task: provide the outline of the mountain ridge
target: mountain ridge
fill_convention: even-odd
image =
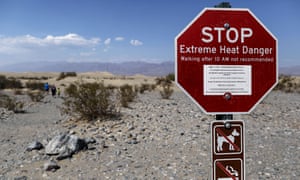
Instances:
[[[109,72],[114,74],[121,75],[131,75],[140,74],[152,76],[161,76],[166,75],[170,73],[174,73],[174,62],[170,61],[158,63],[154,63],[139,61],[129,61],[127,62],[116,63],[106,62],[30,62],[8,65],[0,67],[0,71],[5,72],[81,72],[102,71]]]
[[[142,61],[127,61],[125,62],[116,63],[112,62],[28,62],[8,65],[0,66],[0,71],[3,72],[89,72],[98,71],[109,72],[113,74],[120,75],[131,75],[140,74],[152,76],[163,76],[175,72],[175,61],[169,61],[157,63],[146,62]],[[300,64],[295,66],[281,67],[279,69],[279,74],[289,75],[296,76],[300,76]]]

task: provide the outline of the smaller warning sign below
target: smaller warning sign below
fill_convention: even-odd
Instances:
[[[252,91],[251,90],[251,66],[247,65],[204,65],[204,95],[223,95],[226,93],[230,93],[233,95],[251,95]]]

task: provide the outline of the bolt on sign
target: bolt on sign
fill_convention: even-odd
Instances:
[[[178,86],[207,114],[227,114],[250,113],[255,107],[272,89],[276,85],[278,77],[277,64],[277,39],[260,21],[249,9],[221,8],[206,8],[179,33],[175,39],[175,79]]]
[[[223,121],[217,120],[219,121],[213,121],[211,125],[212,139],[212,148],[211,146],[212,152],[212,180],[245,180],[245,137],[244,122],[236,120],[228,121]],[[230,124],[230,126],[226,126],[226,123]]]

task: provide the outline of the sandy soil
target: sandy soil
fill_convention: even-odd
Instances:
[[[169,100],[162,100],[158,91],[148,92],[139,95],[129,108],[121,108],[122,116],[117,120],[102,122],[96,121],[91,123],[74,121],[60,113],[60,109],[63,99],[46,96],[42,102],[32,103],[26,95],[20,95],[16,97],[29,103],[25,113],[19,114],[1,114],[0,123],[0,179],[12,179],[16,178],[25,179],[122,179],[196,179],[205,180],[210,179],[211,165],[211,139],[210,124],[215,118],[214,116],[206,115],[183,93],[177,89]],[[300,124],[299,120],[300,112],[300,94],[276,92],[272,91],[256,108],[250,115],[235,115],[234,120],[245,119],[246,133],[246,179],[282,179],[297,180],[300,176]],[[70,132],[80,137],[94,137],[97,142],[91,145],[88,150],[80,152],[69,159],[56,161],[61,168],[54,172],[45,171],[42,166],[51,159],[56,159],[45,154],[44,150],[26,151],[28,144],[36,140],[45,145],[52,137],[63,132]],[[131,77],[116,77],[107,73],[97,75],[92,72],[79,75],[86,80],[120,84],[125,83],[149,83],[154,82],[154,77],[135,76]],[[76,78],[69,78],[56,82],[57,74],[50,73],[51,77],[48,81],[59,85],[73,82]]]

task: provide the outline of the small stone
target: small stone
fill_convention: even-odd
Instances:
[[[258,164],[262,164],[262,161],[258,161]]]
[[[35,150],[39,150],[45,147],[40,143],[41,142],[35,141],[31,143],[30,143],[27,148],[26,150],[29,151]]]
[[[28,179],[27,176],[23,176],[19,177],[15,177],[14,180],[27,180]]]
[[[53,171],[54,172],[58,169],[60,169],[60,167],[55,161],[51,160],[51,161],[45,163],[44,166],[44,170],[47,171]]]
[[[264,175],[269,178],[270,176],[271,178],[271,174],[267,172],[265,172]]]
[[[105,142],[104,140],[100,142],[100,146],[103,148],[108,148],[108,147]]]
[[[92,137],[90,138],[86,138],[83,140],[87,143],[85,144],[92,144],[96,143],[96,140]]]
[[[121,154],[121,150],[116,150],[115,152],[116,156],[122,155]]]

